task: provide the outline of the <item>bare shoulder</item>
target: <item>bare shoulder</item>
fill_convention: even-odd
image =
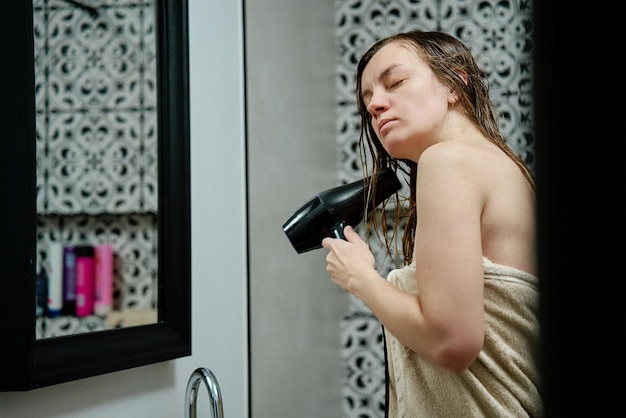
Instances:
[[[454,176],[461,180],[478,180],[495,165],[500,164],[499,160],[503,153],[500,154],[492,149],[490,145],[477,144],[452,141],[446,141],[432,145],[427,148],[420,157],[418,163],[418,176],[422,175],[426,176],[447,177]]]
[[[480,185],[495,189],[504,180],[516,182],[523,179],[523,175],[515,163],[501,150],[495,145],[486,141],[473,142],[446,141],[432,145],[423,152],[418,162],[418,176],[421,169],[424,174],[442,176],[452,175],[472,179]]]
[[[422,154],[418,162],[420,164],[424,163],[425,164],[433,163],[452,162],[456,161],[457,163],[462,161],[467,157],[468,153],[473,147],[464,143],[453,141],[445,141],[429,146]]]

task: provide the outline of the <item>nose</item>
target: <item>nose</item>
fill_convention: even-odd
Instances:
[[[367,111],[375,118],[389,107],[389,103],[386,97],[382,91],[378,90],[374,90],[371,95],[370,100],[366,107]]]

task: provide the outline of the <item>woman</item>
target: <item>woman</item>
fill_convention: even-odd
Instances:
[[[535,251],[535,197],[533,177],[523,162],[507,145],[498,127],[497,113],[490,99],[487,82],[468,48],[452,36],[439,32],[413,31],[392,36],[376,43],[362,56],[357,69],[357,102],[362,121],[360,141],[361,151],[370,153],[373,173],[390,166],[408,175],[411,192],[408,204],[402,204],[396,194],[395,232],[405,220],[403,242],[404,267],[391,271],[386,279],[377,272],[374,257],[368,245],[350,226],[344,230],[345,239],[325,238],[321,244],[328,250],[327,271],[338,286],[365,302],[384,327],[388,390],[387,409],[390,417],[509,417],[540,416],[542,412],[536,356],[539,341],[538,304]],[[382,228],[373,216],[368,222],[373,230]]]

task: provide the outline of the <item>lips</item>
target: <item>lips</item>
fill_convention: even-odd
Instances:
[[[378,125],[378,129],[381,134],[382,134],[384,127],[394,120],[395,119],[389,118],[384,118],[386,119],[381,119]]]

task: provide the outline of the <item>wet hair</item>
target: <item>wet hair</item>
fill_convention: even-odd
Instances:
[[[357,65],[356,92],[357,109],[361,117],[361,129],[359,139],[360,156],[364,172],[368,172],[368,157],[372,165],[371,172],[373,178],[381,170],[390,167],[405,174],[408,178],[411,196],[403,200],[398,192],[392,198],[382,204],[381,217],[371,216],[367,221],[367,238],[373,230],[385,246],[388,253],[392,255],[392,245],[403,223],[402,250],[405,264],[410,264],[412,260],[414,239],[417,217],[415,209],[415,194],[417,163],[409,160],[398,160],[390,156],[382,146],[371,124],[372,118],[363,100],[361,79],[364,70],[374,55],[383,47],[392,43],[399,43],[414,51],[431,69],[438,80],[457,94],[459,108],[489,141],[497,146],[515,162],[533,189],[535,185],[532,174],[520,156],[509,147],[499,127],[498,115],[489,95],[489,87],[486,75],[478,66],[469,48],[456,38],[443,32],[415,30],[396,34],[378,41],[365,52]],[[393,201],[395,205],[393,229],[391,235],[387,234],[388,226],[385,207]],[[373,196],[375,184],[370,187]],[[370,199],[367,204],[372,204]]]

